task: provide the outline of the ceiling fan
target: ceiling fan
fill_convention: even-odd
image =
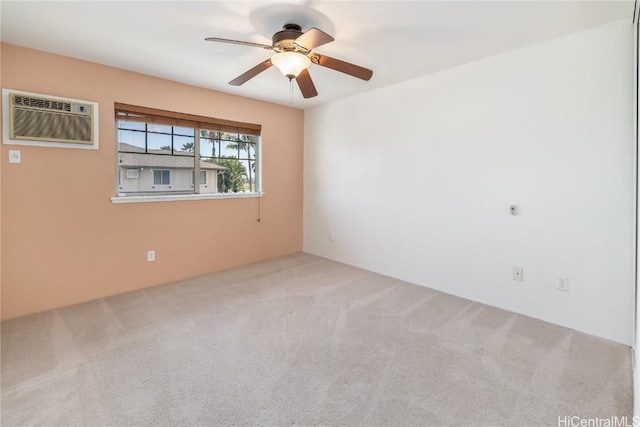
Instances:
[[[229,82],[230,85],[239,86],[274,65],[290,80],[295,79],[301,91],[304,98],[316,97],[318,93],[308,71],[309,67],[312,63],[344,73],[360,79],[368,81],[373,76],[373,71],[357,65],[313,52],[315,48],[333,41],[334,37],[316,28],[312,28],[303,34],[301,26],[292,23],[283,25],[283,29],[272,35],[272,46],[256,43],[213,37],[206,38],[205,41],[212,41],[257,47],[276,52],[272,57],[262,62]]]

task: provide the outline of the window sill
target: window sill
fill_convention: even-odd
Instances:
[[[225,193],[203,194],[162,195],[146,196],[126,196],[112,197],[111,200],[113,204],[135,203],[161,202],[175,201],[194,200],[223,199],[248,198],[262,197],[265,194],[256,192],[254,193]]]

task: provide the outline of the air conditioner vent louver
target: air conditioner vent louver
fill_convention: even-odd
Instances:
[[[94,111],[91,103],[75,102],[71,100],[43,98],[12,93],[10,97],[10,138],[20,140],[28,140],[48,142],[55,142],[92,145],[94,141]]]
[[[71,112],[71,103],[52,100],[30,97],[16,95],[14,99],[14,105],[19,106],[32,107],[46,109],[51,110],[55,110]]]

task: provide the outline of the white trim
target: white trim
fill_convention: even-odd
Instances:
[[[257,149],[255,154],[257,158],[256,161],[256,174],[257,174],[255,182],[256,186],[256,190],[261,194],[264,194],[264,189],[262,185],[262,168],[263,160],[262,139],[262,135],[258,135]]]
[[[264,197],[264,193],[254,192],[256,193],[221,193],[199,194],[166,195],[140,196],[124,196],[112,197],[111,200],[113,204],[137,203],[156,202],[183,201],[188,200],[219,199],[250,198]]]
[[[634,86],[633,97],[634,127],[633,131],[634,139],[633,144],[634,158],[634,171],[635,175],[633,196],[634,200],[633,206],[635,210],[635,247],[633,248],[634,258],[634,292],[635,296],[634,307],[634,334],[633,345],[631,349],[633,384],[633,407],[634,425],[636,417],[640,416],[640,371],[638,361],[639,353],[638,348],[640,344],[640,315],[639,311],[640,305],[640,275],[638,270],[640,266],[640,241],[639,237],[640,217],[638,194],[640,183],[639,164],[640,166],[640,108],[639,108],[640,96],[640,0],[635,0],[634,5],[633,30],[633,44],[634,48],[633,57],[633,76]]]
[[[2,93],[3,130],[2,135],[3,140],[2,143],[8,145],[17,145],[36,146],[54,148],[63,148],[99,150],[99,116],[98,103],[93,101],[81,100],[70,98],[66,98],[45,94],[29,92],[3,88]],[[9,133],[9,93],[19,93],[24,95],[39,96],[58,100],[69,101],[93,105],[94,113],[94,126],[93,133],[94,144],[90,145],[86,144],[67,143],[25,140],[11,139]]]

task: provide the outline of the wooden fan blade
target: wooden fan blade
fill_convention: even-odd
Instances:
[[[366,81],[370,80],[373,74],[372,70],[353,64],[323,55],[313,54],[310,57],[313,63],[328,68],[341,72]]]
[[[260,73],[272,66],[271,60],[267,59],[266,61],[262,62],[256,66],[247,71],[233,80],[228,83],[234,86],[239,86],[243,84]]]
[[[207,41],[212,41],[225,43],[243,45],[248,46],[257,47],[269,50],[273,50],[273,47],[271,46],[257,43],[241,41],[221,38],[211,37],[207,38],[204,39]]]
[[[316,28],[312,28],[297,38],[294,43],[301,47],[306,49],[309,51],[317,47],[328,43],[334,41],[334,38],[328,34]]]
[[[318,95],[318,93],[313,82],[307,69],[303,69],[300,73],[296,78],[296,81],[305,99],[314,97]]]

